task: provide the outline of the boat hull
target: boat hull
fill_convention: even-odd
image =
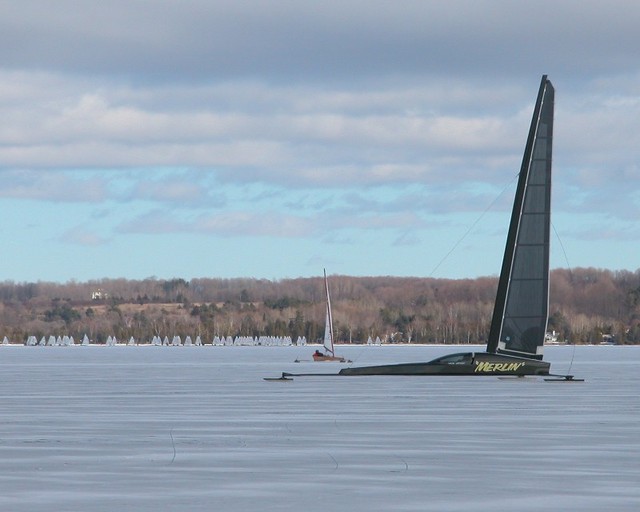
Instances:
[[[363,367],[345,368],[340,370],[339,375],[354,376],[379,375],[423,375],[428,376],[432,375],[449,376],[500,376],[511,375],[515,376],[538,375],[549,375],[550,364],[540,360],[525,358],[521,358],[490,353],[455,353],[428,362],[406,363]]]
[[[346,359],[342,357],[337,356],[321,355],[313,354],[313,360],[316,362],[346,362]]]

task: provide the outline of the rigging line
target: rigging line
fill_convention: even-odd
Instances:
[[[552,222],[551,225],[556,236],[556,238],[562,250],[569,273],[570,277],[572,275],[572,271],[565,248],[560,237],[558,232],[555,227],[555,226]],[[573,345],[573,349],[571,358],[568,370],[567,369],[567,374],[570,374],[574,360],[576,348],[575,342]]]
[[[572,366],[574,359],[576,349],[576,345],[574,342],[573,347],[572,355],[567,373],[568,374],[570,374],[572,367]]]
[[[472,224],[466,231],[461,238],[456,241],[452,247],[438,263],[433,269],[429,275],[429,277],[433,277],[433,275],[444,262],[455,250],[469,234],[482,219],[486,215],[489,210],[491,210],[498,200],[504,193],[513,183],[519,176],[519,171],[510,182],[508,182],[500,192],[488,206]]]
[[[570,274],[572,273],[571,270],[571,265],[570,265],[566,251],[558,232],[555,227],[555,226],[552,222],[551,225],[555,234],[559,244],[564,256],[566,264]]]
[[[367,348],[371,346],[367,344],[363,344],[361,349],[356,353],[355,357],[351,358],[352,359],[348,361],[349,364],[353,364],[357,362],[360,358],[362,354]]]

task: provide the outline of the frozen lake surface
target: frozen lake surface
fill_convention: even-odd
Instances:
[[[204,347],[0,347],[0,510],[13,512],[178,511],[277,511],[281,512],[348,511],[635,511],[640,509],[640,347],[545,347],[545,356],[555,373],[570,372],[587,380],[583,383],[548,383],[539,378],[503,379],[492,377],[305,377],[283,382],[266,382],[263,377],[279,376],[281,372],[337,372],[342,364],[293,362],[297,358],[309,359],[314,347]],[[375,347],[345,346],[337,351],[360,365],[428,360],[447,353],[465,351],[459,347]]]

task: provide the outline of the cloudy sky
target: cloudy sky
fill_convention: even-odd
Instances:
[[[548,74],[556,89],[554,163],[552,267],[592,267],[634,270],[640,268],[640,3],[633,0],[540,0],[526,3],[507,0],[325,0],[321,2],[212,0],[0,1],[0,188],[2,257],[0,280],[65,282],[105,278],[250,277],[273,279],[328,274],[422,276],[461,278],[499,273],[514,188],[541,74]]]

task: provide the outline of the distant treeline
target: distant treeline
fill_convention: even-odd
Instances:
[[[105,279],[85,282],[51,283],[0,283],[0,339],[5,336],[13,343],[22,343],[29,336],[72,335],[79,341],[86,333],[93,342],[104,342],[110,335],[122,340],[132,337],[143,342],[155,336],[199,336],[207,343],[217,336],[291,336],[294,340],[303,336],[310,342],[321,339],[324,328],[324,281],[320,277],[275,280],[245,278],[227,279],[203,278],[189,280],[148,278],[143,280]],[[457,280],[428,278],[358,277],[335,275],[329,277],[336,339],[343,342],[364,343],[369,337],[392,343],[486,343],[497,284],[496,277]],[[621,344],[640,344],[640,271],[613,271],[590,268],[552,270],[549,329],[556,332],[559,340],[574,343],[599,343],[605,338]]]

